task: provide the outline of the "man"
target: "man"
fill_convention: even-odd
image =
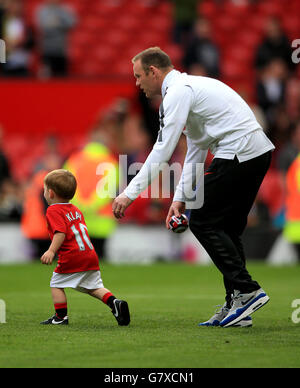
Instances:
[[[251,110],[241,97],[230,88],[221,82],[211,78],[188,75],[174,70],[169,56],[156,46],[142,52],[133,58],[133,69],[137,84],[145,93],[148,98],[161,93],[163,100],[160,110],[160,129],[157,141],[139,173],[113,202],[113,211],[116,218],[122,218],[127,207],[149,184],[149,171],[155,177],[161,164],[169,160],[183,131],[187,141],[187,151],[182,174],[166,219],[167,229],[171,215],[179,216],[184,212],[186,200],[184,188],[191,185],[192,174],[185,173],[188,163],[199,164],[205,161],[209,148],[214,158],[204,177],[204,202],[202,207],[191,210],[190,229],[206,250],[217,267],[223,275],[226,294],[225,303],[218,313],[206,322],[199,324],[207,326],[252,326],[252,320],[249,315],[268,302],[269,298],[257,282],[252,279],[245,266],[245,257],[240,237],[247,223],[247,216],[251,208],[261,183],[269,167],[273,145],[265,135]]]

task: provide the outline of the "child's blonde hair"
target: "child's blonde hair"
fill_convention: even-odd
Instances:
[[[52,171],[48,173],[44,179],[45,184],[48,189],[52,189],[58,197],[67,200],[69,200],[73,198],[75,194],[77,186],[77,182],[75,177],[70,171],[62,169],[58,169]]]

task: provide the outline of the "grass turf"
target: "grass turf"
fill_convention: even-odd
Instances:
[[[292,300],[300,298],[299,275],[300,266],[288,267],[270,267],[263,263],[249,262],[248,269],[254,279],[258,281],[268,293],[271,299],[269,303],[253,315],[254,326],[250,328],[214,328],[198,327],[198,322],[206,320],[211,316],[217,304],[223,303],[224,295],[221,275],[214,266],[195,266],[179,263],[169,264],[163,263],[146,266],[114,266],[106,263],[102,263],[102,276],[104,283],[117,297],[127,299],[130,308],[132,321],[129,327],[119,327],[107,306],[90,296],[71,290],[67,290],[70,325],[66,326],[43,326],[38,323],[53,314],[49,283],[53,268],[38,263],[0,266],[0,298],[6,302],[6,323],[0,324],[0,368],[7,368],[147,368],[179,368],[252,367],[267,368],[300,367],[300,323],[293,323],[291,317],[294,310],[291,306]]]

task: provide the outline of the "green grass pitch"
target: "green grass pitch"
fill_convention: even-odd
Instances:
[[[119,327],[107,306],[90,296],[71,290],[67,290],[70,325],[66,326],[43,326],[38,323],[54,313],[50,294],[49,281],[54,267],[44,266],[38,263],[0,266],[0,298],[6,303],[6,323],[0,323],[0,368],[84,368],[215,368],[248,367],[271,368],[300,367],[300,323],[294,323],[292,317],[292,301],[300,298],[300,266],[270,267],[263,263],[249,262],[248,269],[254,279],[258,281],[270,296],[270,302],[260,310],[253,314],[253,328],[214,328],[198,327],[198,322],[209,319],[217,305],[223,303],[224,294],[221,275],[214,266],[198,266],[179,263],[170,264],[160,263],[147,266],[128,265],[116,266],[106,263],[102,263],[102,274],[104,285],[118,297],[128,300],[132,321],[129,327]]]

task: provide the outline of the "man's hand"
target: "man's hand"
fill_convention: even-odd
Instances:
[[[51,265],[54,258],[55,254],[53,251],[49,250],[47,250],[42,256],[40,260],[41,260],[42,264],[44,264]]]
[[[166,220],[166,225],[167,229],[170,229],[169,222],[172,216],[174,215],[177,217],[178,217],[185,212],[185,202],[175,201],[171,204]]]
[[[127,197],[124,193],[122,193],[113,201],[112,208],[114,215],[117,219],[123,218],[125,215],[125,211],[127,208],[133,201]]]

